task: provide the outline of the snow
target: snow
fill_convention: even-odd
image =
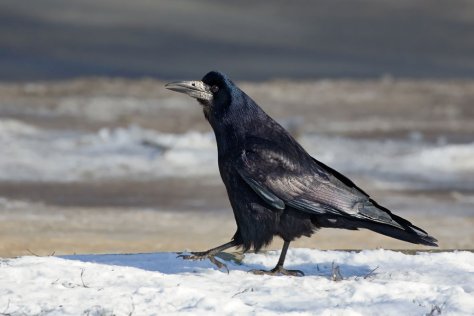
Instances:
[[[58,257],[24,257],[0,260],[0,314],[9,315],[39,314],[58,315],[180,315],[184,314],[201,315],[383,315],[438,315],[472,315],[474,311],[474,253],[465,251],[453,252],[407,254],[379,249],[359,252],[325,251],[306,249],[290,249],[285,267],[304,270],[306,277],[276,276],[259,276],[247,273],[249,269],[274,267],[280,252],[274,251],[258,254],[246,254],[242,264],[227,262],[230,272],[216,270],[208,261],[184,261],[177,258],[175,253],[165,253],[122,255],[77,255]],[[333,262],[340,270],[344,280],[333,281],[331,274]]]
[[[0,146],[8,149],[8,155],[0,156],[0,180],[7,181],[68,181],[91,180],[132,177],[138,179],[149,179],[155,177],[178,176],[190,176],[217,173],[217,151],[213,133],[200,133],[191,131],[183,134],[169,134],[143,129],[137,126],[111,129],[104,128],[95,133],[89,133],[69,132],[39,129],[21,122],[7,119],[0,121]]]
[[[11,119],[0,119],[0,147],[8,149],[8,155],[0,156],[1,181],[84,181],[120,178],[149,179],[165,177],[183,177],[207,175],[218,176],[216,142],[213,134],[190,131],[180,134],[163,133],[133,125],[127,127],[111,128],[103,128],[96,132],[72,131],[68,132],[44,129]],[[444,142],[430,143],[416,137],[395,140],[367,139],[355,139],[314,134],[303,134],[300,140],[309,153],[325,163],[351,176],[358,175],[376,183],[379,187],[394,188],[474,188],[474,143],[448,144]]]
[[[434,143],[424,142],[412,136],[407,139],[391,139],[387,140],[373,139],[365,139],[357,140],[340,137],[330,137],[319,135],[305,135],[302,140],[303,146],[315,157],[336,169],[346,173],[362,175],[376,182],[377,186],[391,189],[396,188],[432,189],[437,188],[445,189],[466,188],[474,188],[474,159],[474,143],[454,144],[448,144],[442,141]]]

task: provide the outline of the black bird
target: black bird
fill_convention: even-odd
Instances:
[[[227,191],[237,225],[237,230],[230,242],[204,252],[197,252],[181,256],[185,259],[198,260],[207,258],[219,266],[223,266],[213,257],[216,253],[231,247],[242,247],[245,252],[252,248],[257,251],[271,242],[274,236],[280,236],[284,241],[282,252],[275,268],[269,271],[253,270],[256,274],[270,274],[301,275],[301,271],[284,269],[283,266],[287,250],[291,241],[302,236],[311,236],[318,228],[325,227],[355,230],[365,228],[390,237],[417,244],[436,246],[437,240],[406,220],[394,214],[370,198],[368,194],[358,187],[347,177],[310,156],[294,138],[280,125],[270,117],[248,96],[242,91],[224,74],[214,71],[205,75],[201,81],[185,81],[169,83],[165,87],[174,91],[185,93],[194,98],[202,105],[205,117],[213,128],[217,142],[219,170]]]

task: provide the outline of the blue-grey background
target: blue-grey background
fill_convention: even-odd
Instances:
[[[414,1],[410,0],[382,1],[377,0],[255,1],[123,0],[38,0],[1,0],[0,5],[0,80],[34,80],[68,78],[79,76],[91,76],[152,77],[170,79],[200,76],[210,69],[218,69],[232,74],[235,80],[261,80],[273,78],[335,78],[344,77],[359,78],[376,77],[388,74],[398,77],[472,78],[474,74],[474,2],[466,0],[434,1],[426,0]]]

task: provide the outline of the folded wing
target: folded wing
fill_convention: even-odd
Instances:
[[[326,214],[357,218],[381,223],[404,229],[399,223],[393,220],[389,211],[378,206],[370,197],[347,178],[314,159],[301,149],[292,151],[287,148],[284,150],[263,140],[251,142],[242,153],[237,162],[236,167],[239,174],[244,180],[266,203],[275,208],[281,210],[289,206],[304,212],[322,215]]]

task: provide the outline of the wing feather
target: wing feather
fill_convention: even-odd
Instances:
[[[239,174],[248,185],[268,204],[279,210],[283,210],[287,205],[304,212],[318,214],[330,214],[360,218],[387,224],[401,228],[400,224],[392,220],[390,213],[377,207],[365,192],[359,189],[351,180],[316,160],[303,151],[299,151],[283,150],[273,144],[269,145],[264,141],[250,143],[242,153],[235,166]]]

